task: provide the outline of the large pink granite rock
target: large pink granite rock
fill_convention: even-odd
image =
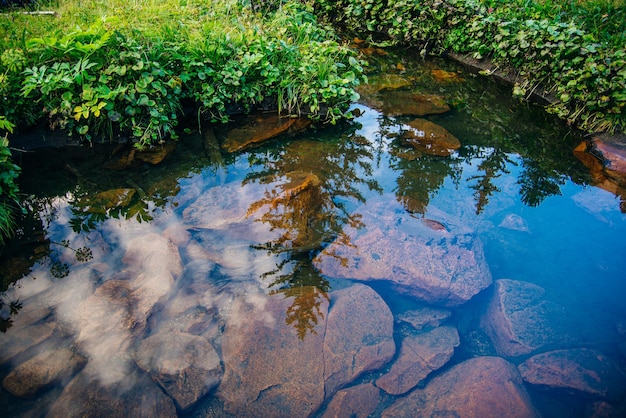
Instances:
[[[388,418],[411,417],[447,417],[470,418],[499,417],[521,418],[540,417],[523,385],[522,379],[514,365],[498,357],[476,357],[459,364],[431,380],[424,389],[417,389],[399,400],[383,411],[382,416]]]
[[[582,348],[578,349],[557,350],[539,354],[530,358],[518,366],[519,371],[526,382],[546,388],[567,390],[573,393],[612,400],[620,400],[626,393],[626,374],[622,371],[617,363],[602,353],[595,350]]]
[[[367,383],[341,390],[337,392],[328,405],[321,418],[341,418],[345,417],[366,418],[376,411],[381,398],[380,395],[380,390],[369,383]]]
[[[345,236],[331,244],[314,259],[314,265],[323,274],[330,277],[368,281],[389,281],[397,291],[434,305],[455,306],[463,304],[492,283],[492,277],[484,255],[482,243],[478,237],[455,220],[443,214],[441,221],[447,229],[434,229],[405,212],[388,211],[389,204],[384,195],[378,202],[371,201],[357,212],[364,226],[360,228],[346,227],[344,231]]]
[[[399,356],[394,362],[389,372],[382,376],[376,381],[376,385],[388,393],[394,395],[404,394],[416,386],[434,371],[445,365],[451,358],[454,353],[454,349],[459,346],[460,342],[456,327],[442,326],[425,333],[406,337],[402,342]]]
[[[545,347],[556,345],[570,344],[579,337],[576,326],[565,308],[547,299],[543,288],[531,283],[506,279],[495,281],[493,294],[487,310],[481,321],[481,326],[492,341],[496,350],[499,355],[513,357],[531,353]]]
[[[324,345],[324,373],[326,394],[330,395],[343,385],[353,380],[365,371],[375,370],[386,364],[395,355],[395,344],[393,338],[393,316],[389,308],[379,295],[369,287],[361,284],[357,284],[348,288],[336,291],[331,293],[331,309],[328,315]]]

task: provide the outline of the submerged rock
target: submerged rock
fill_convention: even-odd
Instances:
[[[136,361],[138,366],[150,374],[153,380],[159,384],[176,403],[180,409],[184,410],[195,404],[202,397],[219,384],[222,374],[222,368],[219,357],[213,346],[204,338],[181,332],[163,332],[147,338],[141,342],[140,346],[136,353]]]
[[[98,193],[94,197],[83,200],[77,206],[82,207],[85,212],[92,213],[103,214],[112,209],[119,208],[124,208],[128,206],[136,192],[135,189],[124,188],[120,189],[114,189]]]
[[[286,313],[290,306],[291,301],[279,295],[267,296],[258,295],[253,304],[238,299],[232,307],[229,320],[226,324],[222,341],[224,376],[217,394],[224,403],[224,408],[227,412],[237,416],[275,416],[279,411],[282,416],[308,416],[320,407],[324,399],[324,367],[323,344],[328,306],[327,299],[321,298],[318,319],[304,339],[300,338],[296,328],[286,323]]]
[[[515,366],[498,357],[477,357],[461,363],[430,381],[424,389],[419,389],[400,399],[383,411],[382,417],[394,418],[401,417],[457,417],[461,418],[480,417],[540,417],[524,387],[523,382]]]
[[[310,125],[311,121],[305,118],[300,118],[282,117],[276,114],[270,115],[258,115],[246,125],[233,129],[227,133],[227,137],[221,147],[228,152],[236,152],[246,148],[257,144],[285,133],[292,133],[306,129]]]
[[[519,371],[526,382],[546,388],[555,389],[564,389],[579,394],[611,400],[620,400],[626,393],[626,375],[620,368],[618,364],[602,353],[591,349],[569,349],[567,350],[558,350],[539,354],[530,358],[518,366]]]
[[[477,236],[451,219],[444,219],[449,230],[433,230],[405,212],[389,212],[389,205],[383,197],[379,202],[371,201],[357,213],[364,225],[360,228],[348,227],[344,229],[345,238],[336,241],[324,249],[314,260],[315,267],[325,276],[365,281],[380,280],[390,282],[398,292],[408,294],[431,305],[456,306],[464,303],[491,284],[492,278],[485,258],[481,241]]]
[[[497,352],[503,356],[518,356],[531,353],[547,346],[570,344],[577,339],[576,325],[563,307],[546,299],[544,289],[531,283],[506,279],[496,280],[494,292],[487,311],[481,321],[481,326],[492,341]]]
[[[461,147],[460,141],[453,135],[444,128],[427,120],[417,118],[408,123],[405,127],[403,138],[409,145],[422,152],[430,155],[441,156],[448,156]]]
[[[316,289],[317,299],[313,299],[315,306],[298,316],[297,311],[308,307],[294,305],[297,299],[284,298],[279,294],[270,296],[258,295],[245,301],[239,299],[233,305],[222,338],[222,348],[225,373],[217,394],[223,402],[226,411],[237,416],[307,416],[318,410],[324,400],[364,372],[380,367],[391,359],[395,351],[393,339],[393,319],[389,309],[377,293],[365,285],[356,285],[334,292],[329,298]],[[302,321],[308,321],[306,333],[301,332]]]
[[[459,346],[460,341],[457,330],[453,327],[443,326],[422,334],[406,337],[402,342],[399,355],[388,372],[376,381],[377,386],[392,395],[399,395],[407,392],[416,386],[434,371],[445,365],[451,358],[454,353],[454,348]]]
[[[431,69],[431,73],[435,79],[439,82],[463,82],[464,80],[459,73],[446,71],[441,69]]]
[[[522,217],[516,214],[508,214],[500,223],[498,226],[506,229],[523,232],[530,232],[530,231],[526,222]]]
[[[622,178],[622,179],[626,179],[626,134],[614,135],[603,134],[594,136],[591,141],[591,147],[590,152],[600,158],[609,175],[613,174]]]
[[[380,390],[369,383],[366,383],[338,391],[327,406],[322,418],[341,418],[345,417],[364,418],[371,416],[375,411],[380,401]]]
[[[15,396],[22,397],[27,397],[35,395],[39,391],[53,383],[69,378],[86,363],[86,359],[75,352],[67,348],[59,347],[59,348],[42,352],[13,369],[5,378],[2,383],[3,387],[10,393]]]
[[[444,309],[426,307],[418,309],[410,310],[398,315],[397,315],[396,321],[410,324],[414,329],[419,330],[430,327],[431,328],[437,327],[451,316],[451,311]]]
[[[328,316],[324,341],[324,365],[325,393],[329,395],[364,372],[378,369],[391,360],[395,353],[395,344],[393,338],[393,317],[389,308],[379,295],[369,287],[361,284],[357,284],[348,288],[336,291],[331,293],[331,309]]]
[[[46,416],[51,418],[84,417],[118,417],[122,418],[131,417],[177,417],[176,410],[171,399],[166,395],[144,374],[133,372],[125,376],[123,381],[114,384],[106,385],[99,381],[97,377],[100,373],[92,371],[88,366],[69,383],[51,407]]]
[[[451,110],[443,97],[435,95],[423,94],[419,94],[404,90],[384,90],[377,95],[381,103],[379,110],[386,116],[422,116],[445,113]]]

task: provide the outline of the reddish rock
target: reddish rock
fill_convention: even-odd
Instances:
[[[380,400],[380,390],[369,383],[368,383],[338,391],[328,405],[321,418],[341,418],[345,417],[366,418],[370,416],[376,409]]]
[[[239,300],[235,301],[226,324],[222,341],[222,348],[224,367],[224,377],[216,395],[224,402],[224,408],[227,412],[237,416],[259,417],[264,416],[289,416],[298,417],[310,415],[320,407],[324,399],[324,365],[323,344],[328,306],[328,302],[322,298],[316,323],[304,339],[300,338],[296,328],[286,323],[286,313],[290,306],[291,300],[278,295],[272,296],[257,295],[250,299],[254,304]]]
[[[408,294],[431,305],[456,306],[464,303],[491,284],[492,278],[483,251],[482,243],[479,238],[459,222],[442,214],[448,230],[433,230],[406,212],[389,211],[389,199],[396,199],[384,196],[377,202],[370,200],[366,206],[356,212],[365,226],[361,228],[345,227],[344,239],[336,241],[324,249],[314,260],[315,267],[325,276],[365,281],[382,280],[390,282],[398,292]]]
[[[440,325],[451,316],[451,311],[443,309],[428,307],[407,311],[401,314],[397,315],[396,321],[410,324],[414,329],[419,330],[426,328],[432,328],[437,327]]]
[[[567,350],[558,350],[539,354],[530,358],[518,366],[520,372],[524,380],[531,384],[553,389],[564,389],[579,394],[611,400],[620,400],[626,393],[626,375],[620,368],[618,364],[602,353],[592,349],[569,349]]]
[[[219,356],[212,345],[204,338],[180,332],[164,332],[149,337],[142,341],[140,346],[136,353],[136,361],[139,367],[149,373],[154,381],[158,383],[176,403],[180,409],[185,410],[192,406],[203,396],[219,384],[222,374],[222,369]]]
[[[498,354],[504,356],[518,356],[531,353],[544,347],[557,344],[561,346],[571,343],[579,338],[577,327],[572,318],[563,307],[546,299],[544,289],[536,285],[526,282],[503,279],[495,281],[494,292],[487,311],[481,321],[481,325],[485,332],[491,339]]]
[[[324,366],[325,392],[328,396],[347,383],[352,381],[364,372],[377,369],[381,367],[391,360],[395,353],[395,344],[393,338],[393,317],[389,308],[379,295],[369,287],[361,284],[357,284],[348,288],[336,291],[331,293],[331,309],[328,315],[324,345]]]
[[[177,417],[176,410],[172,400],[159,389],[146,375],[135,372],[125,375],[123,381],[111,385],[102,384],[98,379],[100,373],[92,371],[88,366],[69,383],[51,407],[46,416],[52,418],[83,417],[118,417],[122,418],[131,417]]]
[[[422,152],[430,155],[441,156],[448,156],[461,147],[460,141],[453,135],[444,128],[427,120],[417,118],[408,123],[405,127],[403,138],[409,145]]]
[[[449,417],[468,418],[501,417],[522,418],[539,416],[524,387],[523,382],[515,366],[498,357],[477,357],[461,363],[430,381],[424,389],[419,389],[400,399],[383,411],[382,417],[394,418],[405,417]]]
[[[86,360],[82,356],[67,348],[58,348],[53,350],[47,350],[36,355],[29,360],[21,364],[11,371],[5,378],[2,383],[3,387],[10,393],[15,396],[22,397],[34,396],[37,392],[55,382],[70,378],[71,376],[85,364]]]
[[[402,342],[399,355],[388,372],[376,381],[376,385],[389,394],[398,395],[405,393],[416,386],[434,371],[440,368],[448,362],[454,353],[454,348],[459,346],[460,342],[456,328],[443,326],[436,328],[429,332],[413,336],[406,337]]]
[[[617,135],[601,134],[593,137],[591,141],[592,143],[590,152],[601,159],[608,173],[615,173],[622,178],[626,178],[626,134]]]
[[[275,114],[271,115],[258,115],[247,125],[236,128],[228,132],[226,140],[222,144],[223,149],[232,153],[252,146],[285,133],[292,133],[306,129],[311,123],[310,119],[301,118],[282,117],[278,115]]]

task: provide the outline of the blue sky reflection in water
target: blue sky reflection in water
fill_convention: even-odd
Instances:
[[[448,264],[482,250],[490,278],[532,283],[544,290],[542,301],[567,313],[562,335],[547,335],[540,345],[521,355],[499,354],[517,366],[531,354],[557,349],[588,348],[603,352],[618,369],[626,365],[626,239],[626,215],[620,211],[619,198],[590,184],[592,178],[571,151],[580,139],[552,119],[507,98],[507,92],[463,72],[464,82],[433,85],[427,78],[433,63],[413,63],[412,87],[445,97],[454,104],[452,112],[424,117],[445,127],[460,140],[462,147],[447,157],[411,154],[402,139],[411,117],[384,116],[371,101],[355,105],[360,114],[351,124],[298,135],[213,161],[205,153],[199,133],[182,138],[176,152],[162,166],[115,173],[72,161],[90,182],[77,182],[63,170],[24,173],[50,244],[48,255],[35,263],[30,273],[6,291],[5,297],[23,304],[7,332],[0,335],[3,388],[0,404],[13,415],[75,412],[94,405],[113,414],[130,409],[192,416],[223,413],[267,412],[277,405],[297,415],[322,414],[337,390],[379,380],[399,358],[402,341],[431,331],[412,329],[399,317],[429,307],[448,312],[439,328],[459,335],[441,369],[420,380],[426,388],[433,377],[472,357],[498,355],[481,322],[495,286],[480,282],[477,288],[451,291],[454,301],[432,289],[413,292],[403,283],[396,287],[376,275],[424,266],[413,261],[426,254]],[[535,406],[547,416],[583,416],[590,404],[607,399],[600,395],[582,399],[563,390],[542,391],[525,384]],[[79,209],[97,192],[125,187],[141,190],[126,209],[97,216]],[[53,371],[51,380],[27,393],[18,393],[26,369],[44,363]],[[52,179],[66,189],[53,196],[32,186]],[[400,397],[382,394],[373,412],[377,417]],[[378,248],[367,239],[379,228],[381,243],[393,248]],[[91,260],[78,261],[75,249],[91,248]],[[370,272],[363,270],[381,259],[392,264]],[[363,242],[369,253],[345,260]],[[470,266],[460,270],[480,277],[481,267]],[[319,257],[338,258],[328,271]],[[345,267],[362,285],[339,273]],[[366,351],[375,346],[377,356]]]

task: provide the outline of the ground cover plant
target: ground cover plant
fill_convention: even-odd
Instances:
[[[585,131],[622,131],[625,125],[626,83],[626,33],[623,28],[626,17],[626,6],[622,0],[510,0],[314,0],[316,11],[356,34],[366,32],[376,41],[417,46],[424,53],[444,54],[451,51],[488,59],[520,76],[520,82],[512,89],[515,95],[526,97],[541,84],[557,99],[546,109]]]
[[[0,116],[18,130],[30,125],[44,123],[88,141],[128,139],[140,148],[177,138],[177,126],[184,110],[214,121],[227,121],[233,109],[252,110],[259,106],[276,109],[286,116],[302,115],[332,123],[349,116],[348,106],[357,96],[354,89],[364,78],[361,63],[350,49],[340,43],[332,29],[320,26],[309,7],[298,1],[255,2],[234,0],[87,0],[41,1],[26,9],[6,8],[0,18]],[[35,13],[43,9],[54,14]]]

